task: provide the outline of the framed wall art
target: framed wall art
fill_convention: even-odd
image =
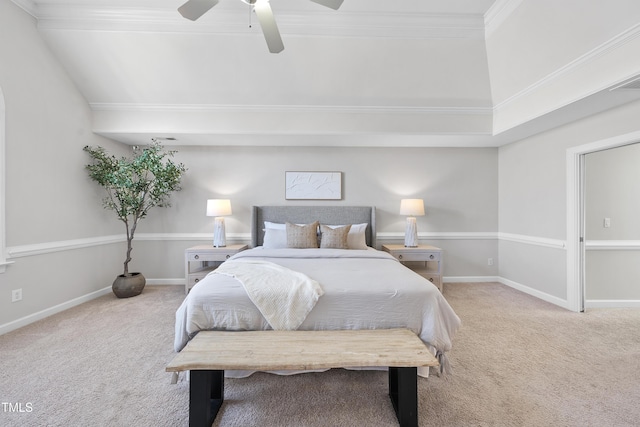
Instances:
[[[342,196],[342,172],[315,172],[293,171],[287,171],[285,174],[285,199],[290,200],[341,200]]]

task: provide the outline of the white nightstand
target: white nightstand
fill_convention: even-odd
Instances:
[[[203,278],[210,272],[214,270],[223,262],[232,256],[243,250],[247,249],[247,245],[236,244],[223,247],[214,247],[211,245],[200,245],[189,248],[185,250],[185,294],[188,293],[190,288]]]
[[[404,264],[433,283],[441,292],[443,291],[442,272],[443,266],[442,249],[428,245],[420,245],[417,247],[407,247],[397,244],[388,244],[381,246],[383,250],[389,253]]]

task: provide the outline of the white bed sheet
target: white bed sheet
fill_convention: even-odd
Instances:
[[[447,353],[452,347],[453,336],[460,326],[460,320],[438,289],[429,281],[401,264],[388,253],[370,248],[366,250],[316,249],[266,249],[259,247],[241,252],[232,258],[251,258],[269,261],[302,273],[319,282],[325,292],[299,328],[305,330],[368,329],[406,328],[415,332],[434,352]],[[179,352],[193,335],[202,330],[264,330],[271,329],[268,323],[248,297],[242,285],[234,278],[222,275],[210,274],[193,287],[176,313],[175,350]],[[245,377],[246,373],[236,375]]]

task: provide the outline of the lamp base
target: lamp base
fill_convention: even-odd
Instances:
[[[226,247],[226,241],[225,222],[223,217],[216,217],[214,220],[214,232],[213,247]]]
[[[418,243],[417,226],[415,217],[407,217],[404,246],[407,247],[418,247]]]

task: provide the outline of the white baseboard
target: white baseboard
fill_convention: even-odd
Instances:
[[[102,289],[57,305],[38,312],[7,323],[0,326],[0,335],[4,334],[28,325],[37,321],[66,310],[112,292],[112,287],[109,286]],[[185,286],[185,278],[173,278],[171,279],[146,279],[146,285],[176,285]]]
[[[166,279],[154,278],[147,278],[146,281],[146,285],[177,285],[184,286],[185,284],[185,278],[170,278]]]
[[[113,292],[110,286],[41,311],[5,324],[0,325],[0,335],[7,333],[52,315],[63,311],[106,294]],[[448,276],[443,278],[443,283],[467,283],[498,282],[515,289],[563,308],[569,309],[567,301],[521,284],[498,276]],[[584,303],[587,308],[598,308],[627,307],[640,308],[640,301],[636,300],[589,300]],[[184,286],[184,278],[153,278],[146,281],[147,285],[177,285]]]
[[[554,296],[511,280],[500,277],[497,280],[501,283],[512,288],[545,301],[569,310],[570,310],[568,301]]]
[[[484,282],[497,282],[537,298],[561,307],[568,309],[568,302],[560,298],[548,294],[513,281],[504,278],[499,276],[451,276],[442,278],[444,283],[468,283],[475,282],[479,283]]]
[[[545,293],[510,280],[503,278],[499,278],[498,281],[503,284],[548,302],[566,309],[571,310],[568,301]],[[640,308],[640,300],[585,300],[585,308]]]
[[[585,300],[585,308],[640,308],[640,300]]]
[[[0,335],[7,333],[50,316],[94,299],[112,292],[111,286],[99,290],[57,305],[35,313],[5,324],[0,325]]]
[[[475,282],[473,283],[499,282],[500,278],[497,276],[448,276],[443,278],[443,283],[468,283]]]

